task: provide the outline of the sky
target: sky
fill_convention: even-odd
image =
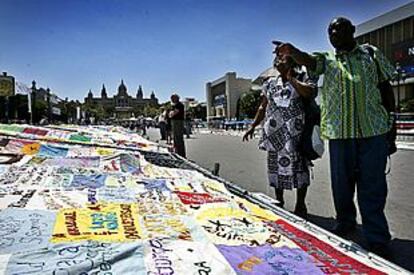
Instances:
[[[33,79],[42,87],[48,87],[61,98],[77,99],[83,101],[90,88],[95,96],[100,96],[101,86],[105,84],[109,97],[115,94],[122,78],[130,95],[135,96],[140,84],[147,98],[153,90],[161,102],[166,102],[174,91],[183,97],[191,97],[205,101],[205,84],[222,76],[227,72],[234,71],[240,77],[253,79],[272,64],[272,40],[288,41],[305,51],[331,50],[326,33],[327,25],[334,16],[347,16],[356,25],[412,1],[396,0],[306,0],[287,1],[271,0],[151,0],[128,1],[114,0],[0,0],[0,70],[15,76],[16,80],[30,85]]]

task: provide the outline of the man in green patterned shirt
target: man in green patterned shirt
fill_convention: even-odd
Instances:
[[[380,82],[390,81],[395,70],[378,49],[370,45],[358,45],[354,37],[355,27],[348,19],[340,17],[333,19],[328,28],[329,39],[336,52],[308,54],[299,50],[289,43],[283,43],[278,48],[281,54],[289,55],[298,63],[306,66],[312,76],[324,75],[323,86],[321,92],[321,126],[322,136],[329,140],[332,190],[337,218],[337,225],[334,229],[334,233],[345,236],[356,228],[356,209],[353,201],[356,185],[358,189],[358,202],[362,218],[363,232],[371,250],[383,256],[388,256],[388,243],[391,237],[384,211],[387,193],[387,187],[385,171],[387,159],[388,146],[385,134],[390,130],[390,117],[381,102],[381,94],[377,87]]]

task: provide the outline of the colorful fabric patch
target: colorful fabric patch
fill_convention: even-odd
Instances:
[[[0,127],[0,131],[4,131],[11,132],[19,133],[24,132],[22,131],[26,128],[25,127],[17,125],[11,125],[5,124],[1,124]]]
[[[139,156],[130,154],[122,154],[121,153],[120,158],[121,171],[125,173],[138,174],[140,173],[140,165]]]
[[[292,246],[291,242],[286,238],[281,238],[281,235],[275,230],[265,224],[264,221],[254,216],[249,215],[243,211],[236,208],[214,207],[210,209],[204,210],[197,213],[197,220],[212,241],[217,244],[238,245],[247,244],[253,246],[268,244],[280,246],[287,245]]]
[[[252,247],[245,245],[236,246],[218,245],[219,250],[237,273],[242,275],[259,274],[324,274],[318,267],[318,263],[310,256],[299,248],[293,248],[283,247],[275,248],[269,245]]]
[[[92,139],[91,137],[82,135],[80,134],[74,134],[70,136],[69,140],[71,141],[82,142],[89,143]]]
[[[47,274],[146,274],[144,262],[143,247],[141,243],[101,243],[93,241],[65,244],[51,244],[47,250],[37,250],[30,253],[22,253],[14,254],[9,260],[6,274],[36,274],[40,275]]]
[[[189,213],[181,202],[174,196],[168,192],[162,192],[156,189],[148,191],[138,194],[136,197],[138,208],[140,215],[154,215],[161,214],[170,216],[181,215],[188,215]]]
[[[303,250],[320,262],[319,266],[324,273],[331,274],[386,274],[361,263],[346,255],[325,242],[324,242],[313,236],[297,228],[282,220],[279,220],[271,225],[281,234],[290,238],[294,242]]]
[[[34,155],[38,153],[40,149],[41,145],[38,143],[30,143],[32,144],[27,144],[23,146],[22,150],[21,150],[23,154],[30,155]]]
[[[4,151],[12,153],[22,153],[22,149],[27,145],[32,145],[33,143],[33,141],[15,139],[11,140],[10,140],[6,146],[5,145]]]
[[[32,128],[25,128],[23,131],[23,133],[28,134],[40,136],[45,136],[48,132],[48,131],[44,129]]]
[[[100,175],[74,175],[73,179],[70,185],[71,187],[80,188],[86,188],[84,187],[93,188],[100,188],[100,187],[104,186],[107,176],[99,174]]]
[[[9,208],[26,208],[26,207],[30,202],[37,191],[36,189],[26,189],[22,190],[15,190],[11,192],[9,192],[0,196],[0,209]]]
[[[71,158],[57,158],[47,159],[44,163],[43,161],[43,165],[55,166],[66,167],[81,167],[98,168],[100,163],[100,158],[98,157],[73,157]]]
[[[142,181],[140,181],[144,183],[146,189],[149,190],[153,190],[155,189],[161,191],[170,191],[168,187],[167,188],[166,180],[162,179],[146,179]]]
[[[88,240],[93,240],[105,242],[119,242],[136,241],[142,238],[141,230],[138,222],[137,209],[136,204],[98,204],[92,205],[87,208],[77,209],[62,209],[57,215],[56,222],[54,227],[53,236],[51,241],[55,243]]]
[[[94,192],[94,189],[89,189],[89,192],[91,195],[91,200],[93,200],[92,198],[95,198],[95,203],[98,202],[122,203],[131,203],[136,202],[136,190],[131,188],[123,187],[104,187],[95,190]],[[90,201],[91,204],[94,201]]]
[[[209,203],[226,202],[227,200],[223,198],[216,197],[216,198],[207,193],[201,193],[181,192],[175,192],[183,203],[187,205],[199,205]]]
[[[55,218],[55,214],[51,212],[38,210],[34,211],[21,209],[9,208],[0,211],[0,254],[4,254],[28,251],[47,247],[52,233],[53,225]]]
[[[144,239],[163,238],[167,238],[171,240],[201,241],[207,241],[206,236],[199,226],[195,224],[194,220],[192,218],[183,216],[150,215],[149,215],[141,216],[141,222]]]
[[[68,148],[61,147],[50,145],[46,145],[42,144],[39,151],[38,156],[47,157],[66,157],[66,156],[68,152]]]
[[[145,262],[147,273],[152,275],[159,274],[188,274],[211,275],[234,275],[236,274],[220,252],[209,242],[170,241],[168,238],[156,238],[146,242],[144,246],[145,248]]]

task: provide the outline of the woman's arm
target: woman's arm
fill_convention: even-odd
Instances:
[[[243,141],[247,141],[252,138],[254,133],[255,127],[261,123],[265,116],[266,109],[268,102],[267,98],[266,96],[262,96],[262,100],[260,105],[256,113],[254,121],[249,130],[247,131],[246,132],[242,139]]]

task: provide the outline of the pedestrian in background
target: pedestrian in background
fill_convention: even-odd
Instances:
[[[160,130],[161,140],[166,140],[167,138],[166,127],[167,129],[167,117],[168,115],[166,110],[162,107],[160,109],[161,112],[158,118],[158,125]]]
[[[370,250],[384,257],[390,256],[388,245],[391,237],[384,211],[387,196],[386,167],[388,148],[386,136],[390,129],[390,117],[382,103],[381,93],[378,87],[388,84],[395,70],[379,49],[369,45],[359,45],[354,38],[355,27],[348,18],[339,17],[332,20],[328,28],[328,35],[335,52],[319,53],[311,55],[301,51],[289,43],[284,43],[279,46],[279,53],[291,57],[298,63],[306,66],[310,72],[316,75],[325,74],[321,96],[321,126],[322,136],[329,140],[332,190],[336,214],[337,225],[332,232],[344,237],[356,228],[356,208],[354,204],[355,186],[358,188],[357,199],[362,219],[363,232]],[[388,89],[390,95],[393,89]]]
[[[166,132],[167,144],[172,144],[172,130],[171,119],[169,115],[169,113],[166,109]]]
[[[184,139],[184,105],[180,102],[178,94],[173,94],[171,97],[172,108],[169,114],[171,121],[171,125],[173,141],[175,153],[183,157],[186,157],[186,153]]]
[[[191,123],[192,123],[191,114],[190,112],[185,112],[185,129],[186,137],[189,138],[192,133],[192,129],[190,128],[192,128]]]

